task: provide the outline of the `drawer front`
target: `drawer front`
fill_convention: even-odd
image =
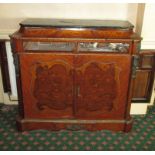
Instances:
[[[75,43],[69,42],[46,42],[34,41],[36,42],[32,41],[24,41],[23,43],[23,47],[24,51],[29,52],[45,52],[43,53],[48,52],[65,52],[70,53],[75,50]]]
[[[42,41],[23,41],[22,45],[23,51],[23,52],[30,53],[46,53],[48,52],[53,53],[57,52],[62,53],[94,53],[98,54],[105,53],[115,53],[124,54],[131,53],[132,49],[132,41],[128,40],[128,41],[116,40],[111,40],[109,39],[108,41],[103,39],[97,40],[96,41],[92,40],[93,41],[88,40],[84,40],[82,41],[84,42],[71,40],[65,41],[61,39],[58,39],[54,41],[52,40],[46,41],[48,40]]]
[[[53,118],[72,118],[73,116],[73,107],[72,103],[73,99],[73,77],[72,73],[73,69],[73,59],[72,55],[66,55],[36,54],[22,54],[19,56],[21,73],[22,91],[23,95],[24,113],[25,118],[44,118],[48,119]]]
[[[100,53],[98,54],[103,53],[120,53],[118,54],[122,53],[124,54],[125,53],[129,53],[131,50],[131,42],[118,42],[106,41],[104,42],[83,42],[79,43],[78,50],[81,53]]]

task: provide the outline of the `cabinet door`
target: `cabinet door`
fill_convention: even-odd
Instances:
[[[148,103],[151,95],[151,94],[153,83],[152,75],[152,71],[150,70],[137,70],[136,72],[136,76],[134,80],[134,84],[132,98],[133,102],[144,102],[148,101]]]
[[[46,54],[33,53],[29,54],[26,54],[20,55],[19,59],[20,61],[21,74],[22,90],[23,96],[24,114],[25,118],[72,118],[73,114],[73,107],[72,103],[73,97],[73,78],[72,72],[73,66],[73,60],[72,55],[60,54],[62,55],[52,54]]]
[[[109,119],[124,119],[126,111],[128,102],[128,90],[130,78],[131,64],[131,56],[127,54],[79,54],[76,63],[76,88],[77,94],[76,111],[76,115],[78,118],[89,119],[104,119],[108,118]]]

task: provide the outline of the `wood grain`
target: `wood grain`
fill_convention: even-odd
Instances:
[[[105,28],[84,28],[48,27],[38,27],[36,26],[30,27],[22,25],[19,30],[11,36],[12,47],[13,51],[19,59],[18,68],[19,70],[18,74],[16,69],[18,89],[20,101],[19,106],[21,110],[20,116],[17,120],[17,125],[19,130],[24,130],[45,129],[52,130],[71,129],[75,130],[84,129],[92,131],[105,129],[117,131],[123,131],[130,132],[132,125],[132,120],[130,114],[131,97],[132,92],[133,80],[131,80],[132,68],[132,54],[138,54],[141,37],[134,33],[132,28],[123,28],[115,29],[111,27]],[[128,50],[124,53],[118,50],[114,51],[85,51],[79,50],[79,43],[93,43],[93,47],[97,43],[125,43],[129,45]],[[25,47],[26,42],[36,42],[36,44],[41,42],[48,43],[58,42],[61,43],[73,43],[74,47],[71,51],[33,50],[26,50]]]

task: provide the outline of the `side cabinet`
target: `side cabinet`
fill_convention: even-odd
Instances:
[[[136,71],[136,76],[134,80],[134,84],[132,96],[132,101],[135,102],[143,102],[145,103],[150,102],[151,95],[153,90],[152,91],[153,87],[154,78],[155,70],[155,52],[151,50],[141,50],[141,52],[139,54],[139,64]]]
[[[130,115],[130,110],[133,85],[133,80],[132,78],[135,73],[135,65],[133,68],[133,55],[137,54],[139,47],[141,38],[137,34],[133,32],[133,25],[127,21],[114,21],[108,20],[104,21],[98,20],[78,20],[36,19],[29,19],[20,23],[20,30],[11,35],[12,50],[15,58],[17,82],[18,86],[19,106],[19,115],[17,119],[17,126],[20,131],[37,129],[58,130],[76,130],[83,129],[92,131],[101,130],[108,130],[129,132],[131,130],[133,121]]]

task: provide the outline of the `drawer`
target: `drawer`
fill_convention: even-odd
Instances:
[[[79,43],[78,50],[81,54],[82,52],[84,53],[88,53],[86,52],[93,53],[93,52],[100,53],[106,53],[104,52],[109,53],[129,53],[130,49],[130,44],[128,43],[112,42],[82,42],[84,43]]]
[[[42,52],[40,51],[49,52],[70,52],[74,51],[75,47],[75,43],[67,42],[42,42],[36,41],[38,42],[31,41],[33,42],[29,41],[24,41],[23,43],[23,47],[24,51],[29,52]]]
[[[24,41],[23,44],[23,50],[26,52],[43,52],[44,50],[44,54],[46,52],[65,52],[69,53],[73,52],[86,53],[130,53],[131,49],[131,42],[121,42],[117,41],[117,42],[98,40],[100,41],[96,41],[88,42],[90,41],[78,42],[79,41],[75,42],[71,41],[72,42],[63,42],[61,41],[57,42],[51,41],[47,42],[39,41]]]

